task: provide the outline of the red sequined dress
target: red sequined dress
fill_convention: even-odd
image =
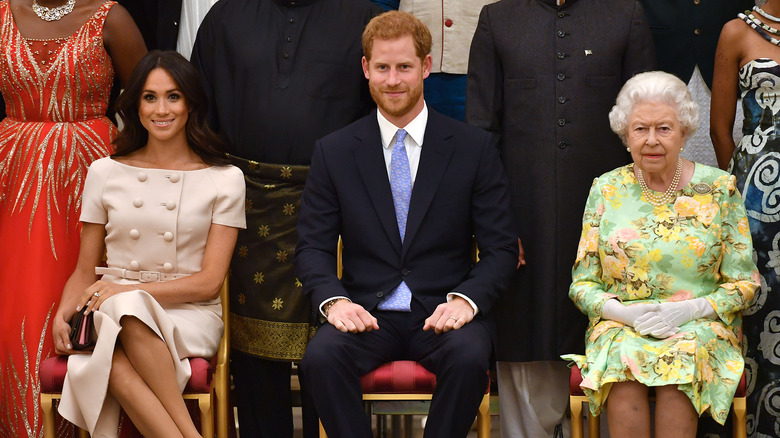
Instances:
[[[80,197],[88,164],[109,153],[116,129],[105,116],[114,75],[111,59],[104,47],[102,33],[106,16],[115,2],[106,2],[71,36],[46,40],[25,39],[17,29],[8,0],[0,0],[0,90],[6,102],[7,117],[0,122],[0,437],[42,437],[42,420],[40,412],[38,368],[41,361],[54,354],[51,331],[52,319],[64,285],[75,266],[79,248],[79,223]]]

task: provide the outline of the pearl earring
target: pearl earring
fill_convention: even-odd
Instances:
[[[626,151],[630,153],[631,152],[630,147],[626,147]]]

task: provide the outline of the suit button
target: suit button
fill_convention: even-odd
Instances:
[[[409,275],[411,272],[411,270],[406,268],[403,268],[401,272],[402,275],[405,276]]]
[[[560,73],[557,75],[557,79],[560,81],[562,81],[566,79],[566,78],[565,74],[561,73]]]
[[[700,28],[698,28],[694,30],[694,34],[698,36],[702,34],[702,32]]]
[[[378,298],[382,298],[384,295],[385,294],[381,291],[380,291],[376,293],[376,295]]]
[[[557,14],[558,17],[561,18],[565,17],[566,13],[562,11],[558,11]]]
[[[564,141],[559,141],[558,143],[558,147],[561,149],[565,149],[568,145],[569,144]]]
[[[566,102],[566,98],[564,96],[560,96],[559,98],[558,96],[558,101],[560,104],[564,104]]]
[[[565,32],[563,30],[559,30],[558,32],[557,30],[557,36],[561,38],[563,38],[565,36]]]
[[[693,4],[697,6],[700,5],[701,1],[702,0],[694,0],[693,3]]]
[[[561,60],[565,58],[565,53],[561,51],[558,51],[556,55],[558,59],[562,59]]]
[[[560,126],[564,126],[566,123],[565,119],[558,119],[557,124]]]

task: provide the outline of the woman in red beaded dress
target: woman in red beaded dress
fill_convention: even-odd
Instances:
[[[0,0],[0,91],[6,103],[7,116],[0,124],[0,287],[0,437],[41,437],[42,421],[40,414],[38,364],[54,352],[50,333],[51,319],[65,282],[75,266],[79,247],[79,222],[80,196],[87,167],[95,159],[108,155],[117,129],[105,116],[115,72],[123,82],[146,50],[142,37],[128,13],[113,1],[99,0]]]

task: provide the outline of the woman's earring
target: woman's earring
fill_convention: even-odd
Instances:
[[[626,147],[626,151],[630,153],[631,152],[630,147]]]

